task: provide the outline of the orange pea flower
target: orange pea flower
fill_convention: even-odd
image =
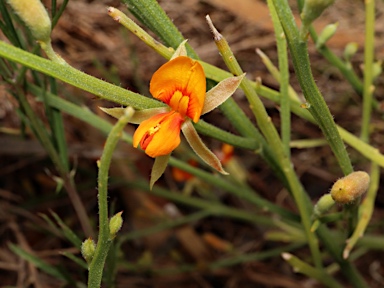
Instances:
[[[138,144],[150,156],[154,158],[160,156],[168,155],[179,145],[181,125],[187,120],[187,117],[196,123],[199,119],[204,105],[206,88],[206,83],[204,71],[201,65],[196,61],[184,56],[179,56],[160,67],[154,74],[150,83],[150,91],[154,98],[160,100],[168,105],[171,111],[170,112],[158,114],[142,122],[134,134],[133,139],[133,146],[138,148]]]
[[[191,122],[197,123],[202,115],[214,109],[230,97],[238,87],[244,76],[232,77],[223,80],[206,93],[206,80],[204,70],[199,62],[186,56],[185,40],[176,50],[170,61],[161,66],[153,75],[150,84],[150,91],[153,97],[165,103],[167,107],[147,109],[136,111],[130,122],[140,124],[133,136],[133,146],[144,150],[146,154],[156,159],[151,174],[150,188],[158,180],[165,170],[171,153],[180,143],[180,131],[182,131],[188,142],[197,155],[209,165],[223,174],[228,174],[222,167],[219,159],[205,146]],[[103,111],[117,118],[121,116],[123,108],[102,108]]]

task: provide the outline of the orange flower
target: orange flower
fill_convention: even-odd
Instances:
[[[151,175],[150,188],[159,179],[165,170],[171,153],[180,143],[180,131],[182,131],[188,142],[197,155],[210,166],[223,174],[228,174],[222,167],[219,159],[204,144],[193,126],[192,121],[197,123],[202,115],[209,112],[220,105],[232,95],[241,82],[244,76],[230,77],[222,81],[206,93],[206,82],[204,70],[200,63],[186,56],[185,40],[176,50],[170,61],[161,66],[153,75],[150,84],[150,91],[153,97],[167,104],[167,107],[147,109],[136,111],[130,122],[140,124],[133,136],[133,145],[136,149],[139,145],[150,157],[156,158]],[[103,111],[119,119],[123,113],[124,108],[102,108]]]
[[[154,74],[150,83],[150,91],[154,98],[162,101],[167,104],[172,112],[158,114],[141,123],[133,137],[133,146],[137,148],[140,143],[141,149],[145,150],[146,154],[154,158],[170,154],[180,143],[180,134],[181,126],[188,117],[196,123],[199,119],[204,105],[206,85],[205,75],[202,66],[196,61],[184,56],[179,56],[160,67]]]
[[[137,148],[140,143],[140,146],[149,156],[154,158],[158,156],[167,155],[177,147],[180,143],[180,135],[181,125],[184,121],[184,119],[180,113],[173,111],[170,112],[158,114],[142,122],[134,134],[133,139],[133,146]]]

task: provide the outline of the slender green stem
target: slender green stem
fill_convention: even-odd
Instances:
[[[70,168],[68,156],[67,145],[65,136],[65,132],[63,120],[60,109],[55,108],[51,107],[46,103],[46,109],[52,109],[52,115],[51,128],[54,139],[58,153],[63,164],[69,172]],[[54,78],[49,77],[50,82],[51,92],[53,95],[57,95],[57,84]]]
[[[280,88],[280,102],[281,132],[280,132],[282,141],[286,154],[289,159],[290,156],[291,125],[289,95],[288,91],[289,87],[289,72],[288,67],[287,46],[284,33],[279,20],[272,0],[267,0],[268,5],[274,27],[277,46],[278,54],[280,81],[279,80]]]
[[[299,31],[297,27],[292,13],[288,4],[285,0],[273,0],[278,15],[286,36],[292,57],[294,68],[305,97],[308,103],[308,109],[315,119],[322,130],[329,144],[335,155],[344,174],[346,175],[350,174],[353,170],[349,157],[342,140],[338,132],[332,116],[322,96],[317,87],[313,78],[308,55],[307,44],[300,39]]]
[[[156,40],[152,37],[131,19],[124,14],[124,13],[117,9],[112,7],[108,7],[108,13],[113,19],[121,24],[126,28],[133,33],[138,37],[145,43],[152,48],[158,53],[165,58],[169,60],[173,54],[174,50],[165,46]]]
[[[324,57],[326,59],[339,70],[342,74],[348,81],[356,92],[360,95],[362,94],[363,89],[363,85],[360,79],[354,71],[350,65],[345,65],[347,64],[343,61],[336,55],[335,55],[325,44],[318,48],[318,50]],[[317,39],[317,35],[313,27],[312,26],[309,30],[311,35],[311,37],[316,44]]]
[[[130,107],[127,107],[124,114],[113,127],[109,134],[105,144],[102,156],[98,164],[99,168],[98,181],[98,201],[99,223],[99,233],[97,245],[93,259],[89,266],[88,288],[99,288],[100,286],[103,273],[104,265],[112,240],[110,239],[108,215],[108,173],[113,153],[124,128],[134,113],[134,109]]]
[[[6,2],[4,1],[0,1],[0,11],[4,22],[3,24],[1,20],[0,22],[1,26],[0,27],[4,34],[11,42],[13,44],[18,47],[22,47],[22,45],[19,37],[12,22],[10,15],[6,7]]]
[[[326,44],[325,44],[320,47],[316,47],[319,52],[333,65],[338,69],[349,82],[357,93],[361,96],[363,89],[363,85],[361,81],[353,69],[343,61],[328,48]],[[309,31],[314,43],[317,43],[318,36],[313,26],[309,26]],[[298,0],[299,9],[302,10],[304,4],[304,0]]]
[[[123,0],[132,14],[157,35],[168,45],[176,49],[183,40],[184,42],[184,37],[164,11],[160,6],[156,0]],[[186,48],[187,46],[188,55],[192,58],[198,59],[197,55],[187,42]]]
[[[332,276],[328,274],[323,270],[317,269],[309,265],[303,261],[291,254],[287,253],[283,253],[282,256],[294,269],[295,272],[298,272],[303,274],[309,277],[317,280],[321,283],[325,285],[326,287],[339,288],[344,287],[336,281]]]
[[[369,287],[360,273],[354,266],[351,262],[342,258],[342,245],[344,245],[343,236],[334,232],[329,231],[324,225],[320,225],[316,231],[318,236],[322,243],[331,254],[341,267],[341,271],[351,284],[356,288],[362,288]]]
[[[322,267],[320,253],[316,237],[310,230],[311,225],[310,218],[312,208],[307,195],[306,194],[292,167],[292,165],[284,150],[282,143],[278,134],[267,113],[263,104],[248,79],[244,78],[242,82],[241,86],[249,102],[257,122],[264,136],[274,152],[283,172],[284,172],[289,185],[290,190],[294,198],[300,212],[301,219],[316,268],[317,267]],[[241,75],[243,72],[224,37],[217,31],[209,17],[207,17],[207,20],[213,33],[215,42],[229,70],[235,75]]]
[[[52,11],[52,30],[56,25],[57,23],[65,9],[67,5],[69,0],[63,0],[60,7],[58,11]]]
[[[367,143],[369,139],[369,131],[371,115],[374,86],[373,85],[373,68],[374,52],[375,16],[375,0],[365,0],[365,40],[364,63],[364,74],[363,97],[363,113],[361,129],[361,139]]]
[[[65,60],[54,51],[52,45],[50,38],[47,42],[39,41],[39,43],[41,47],[45,52],[50,60],[51,60],[56,63],[63,65],[68,65]]]

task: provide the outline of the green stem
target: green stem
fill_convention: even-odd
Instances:
[[[324,225],[320,225],[316,231],[320,240],[333,257],[338,263],[341,269],[341,271],[351,284],[356,288],[362,288],[369,287],[360,273],[354,266],[351,262],[342,258],[342,249],[341,245],[343,245],[342,240],[343,239],[342,235],[329,231]]]
[[[369,129],[371,116],[373,95],[374,88],[373,84],[373,64],[374,52],[375,16],[375,0],[365,0],[365,41],[364,64],[364,74],[363,97],[363,112],[361,132],[361,139],[367,143],[369,139]]]
[[[52,116],[51,123],[51,128],[54,139],[56,146],[56,150],[58,151],[61,161],[65,167],[68,172],[70,168],[68,157],[67,145],[65,136],[65,132],[63,120],[60,109],[50,107],[46,102],[46,109],[50,111]],[[51,91],[53,95],[57,95],[57,84],[54,78],[49,77],[50,83]]]
[[[343,61],[336,55],[324,44],[320,47],[316,47],[319,52],[333,65],[338,69],[349,82],[357,93],[361,96],[363,89],[363,85],[361,81],[352,68]],[[309,31],[314,43],[317,43],[318,36],[313,26],[309,26]],[[298,0],[299,9],[302,10],[304,4],[304,0]]]
[[[277,45],[280,77],[279,81],[280,87],[280,102],[281,132],[281,137],[285,152],[288,158],[290,158],[290,151],[291,129],[290,105],[289,100],[289,95],[288,91],[289,87],[289,72],[288,67],[287,46],[285,38],[284,33],[279,20],[272,0],[267,1],[272,20],[274,26],[276,43]]]
[[[339,133],[337,129],[332,116],[322,96],[317,87],[313,78],[309,60],[306,42],[301,41],[298,28],[297,27],[292,13],[288,4],[285,0],[273,0],[278,15],[286,36],[292,57],[294,68],[305,97],[308,103],[309,108],[308,109],[315,119],[317,123],[322,130],[329,144],[335,155],[344,174],[346,175],[350,174],[353,170],[349,157]]]
[[[166,44],[176,49],[183,40],[184,42],[184,37],[173,23],[171,19],[165,13],[156,0],[122,0],[127,6],[130,12],[146,26],[162,39]],[[198,59],[198,57],[196,54],[187,42],[186,48],[187,46],[188,55],[192,58]]]
[[[344,287],[336,281],[332,276],[328,274],[323,270],[317,269],[309,265],[293,255],[288,253],[283,253],[282,256],[294,269],[295,272],[298,272],[303,274],[309,277],[317,280],[326,286],[326,287],[339,288]]]
[[[110,239],[108,215],[108,173],[113,153],[124,128],[134,113],[134,108],[128,107],[123,115],[112,128],[107,138],[101,158],[98,165],[99,166],[98,183],[98,195],[99,229],[99,233],[97,245],[93,259],[89,266],[88,288],[100,288],[104,265],[112,240]]]
[[[275,155],[276,158],[281,166],[281,170],[284,172],[289,185],[289,188],[294,198],[299,210],[302,222],[315,265],[318,267],[322,266],[319,248],[315,235],[310,231],[311,225],[310,217],[312,208],[307,195],[306,194],[292,167],[292,164],[286,154],[279,136],[269,116],[268,115],[262,102],[256,93],[249,80],[244,77],[241,86],[248,100],[259,127]],[[226,40],[216,29],[213,25],[209,17],[207,17],[208,24],[210,25],[216,44],[229,70],[235,75],[240,75],[244,73],[232,52]]]

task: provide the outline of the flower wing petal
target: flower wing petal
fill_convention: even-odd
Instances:
[[[189,97],[188,109],[186,115],[195,122],[198,122],[205,101],[206,83],[204,71],[200,63],[188,57],[180,56],[166,63],[157,70],[153,75],[150,84],[150,91],[154,98],[158,99],[169,105],[172,96],[176,91],[180,91],[184,95]]]

